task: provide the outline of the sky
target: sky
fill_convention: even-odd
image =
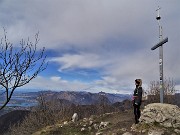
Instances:
[[[0,37],[3,37],[3,28],[6,29],[9,41],[15,46],[19,46],[20,39],[29,39],[34,42],[34,35],[39,32],[39,36],[40,40],[38,44],[38,49],[45,47],[47,56],[48,66],[46,70],[41,73],[33,80],[28,84],[22,87],[22,89],[33,90],[78,91],[98,92],[102,91],[110,93],[114,93],[131,94],[134,89],[134,80],[138,78],[142,78],[144,89],[148,89],[150,82],[159,80],[159,49],[151,51],[151,47],[159,42],[158,24],[156,19],[157,13],[156,8],[160,7],[161,24],[163,29],[163,37],[169,37],[169,42],[163,45],[164,57],[164,77],[173,79],[178,91],[180,88],[180,48],[179,44],[180,40],[180,1],[178,0],[12,0],[0,0]]]

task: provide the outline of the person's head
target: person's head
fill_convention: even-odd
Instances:
[[[137,86],[141,86],[142,84],[142,80],[140,79],[136,79],[135,82],[136,87]]]

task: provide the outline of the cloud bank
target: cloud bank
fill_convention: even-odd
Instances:
[[[46,72],[42,73],[39,77],[27,86],[28,88],[32,87],[42,89],[46,87],[42,82],[50,82],[48,87],[58,90],[74,90],[83,89],[85,90],[98,91],[102,90],[112,92],[122,92],[131,93],[134,87],[134,79],[139,78],[143,79],[144,86],[147,86],[150,81],[155,80],[159,80],[158,50],[152,51],[149,49],[158,42],[158,27],[156,19],[156,10],[158,6],[162,7],[160,13],[162,17],[161,23],[163,27],[163,35],[169,37],[169,41],[164,47],[164,76],[173,78],[177,85],[177,89],[180,89],[180,71],[179,46],[180,26],[179,7],[180,1],[176,0],[172,2],[168,0],[145,0],[115,0],[111,1],[107,0],[75,0],[77,1],[69,0],[25,0],[14,0],[13,2],[9,0],[2,0],[0,3],[0,26],[5,27],[8,33],[9,40],[15,44],[13,45],[18,45],[19,41],[23,38],[27,39],[29,36],[32,41],[35,35],[39,30],[40,38],[39,48],[46,47],[49,62],[50,62],[49,66]],[[3,33],[1,29],[0,35],[2,38]]]

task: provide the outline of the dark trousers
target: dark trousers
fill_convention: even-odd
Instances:
[[[138,105],[134,104],[134,108],[135,122],[136,124],[139,123],[139,119],[141,115],[140,106],[141,105]]]

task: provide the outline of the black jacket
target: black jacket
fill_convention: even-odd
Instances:
[[[137,96],[138,97],[134,98],[134,104],[139,105],[141,105],[142,99],[142,87],[136,87],[134,91],[134,92],[133,96]]]

